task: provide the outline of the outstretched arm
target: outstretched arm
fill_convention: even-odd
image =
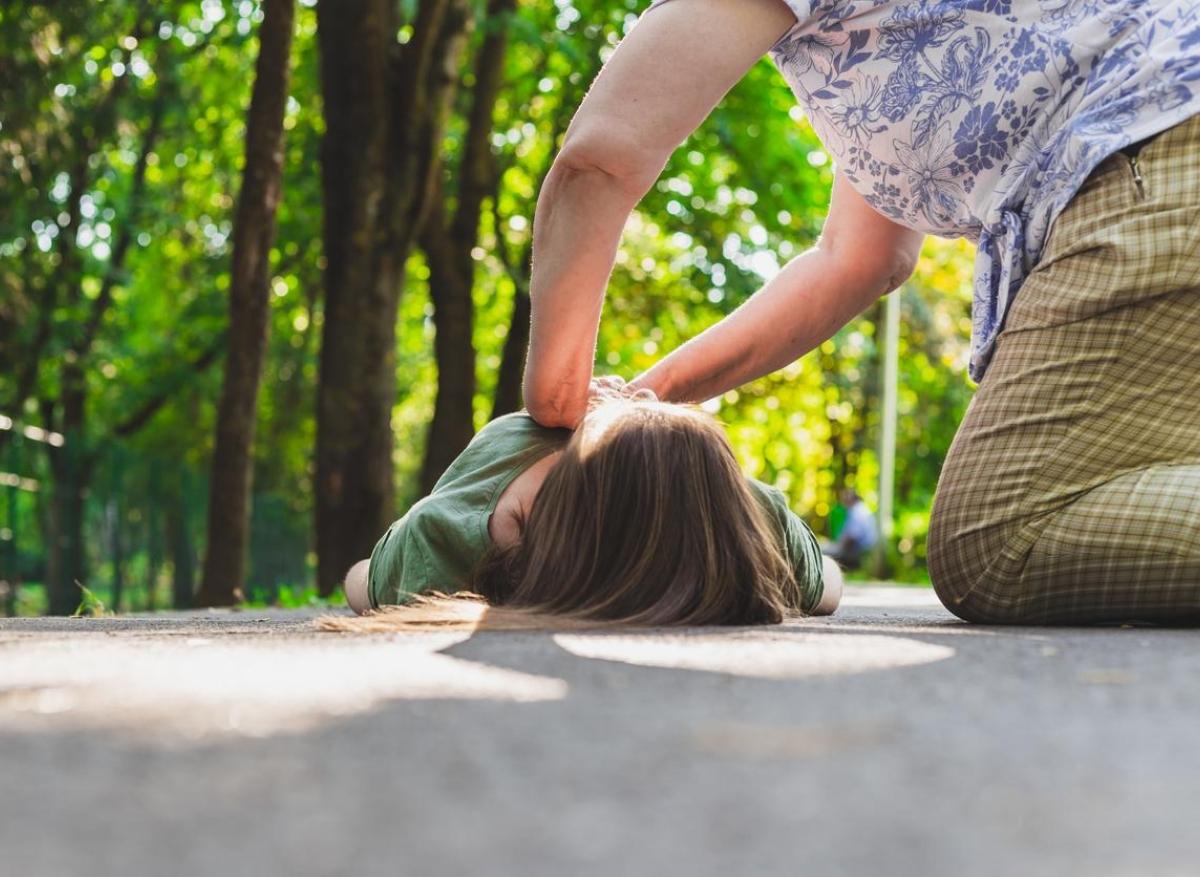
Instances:
[[[370,559],[364,559],[353,565],[347,573],[344,580],[344,592],[349,607],[358,614],[363,614],[371,608],[371,602],[369,594],[369,571]]]
[[[655,9],[634,27],[604,67],[575,116],[540,193],[534,220],[534,246],[531,282],[532,328],[523,392],[528,412],[543,425],[574,427],[585,414],[600,315],[621,232],[628,215],[661,172],[670,154],[699,124],[723,96],[796,20],[782,0],[677,0]]]
[[[824,584],[822,597],[818,604],[810,613],[815,616],[831,615],[835,612],[840,604],[844,588],[844,576],[839,564],[828,556],[822,556],[823,568],[823,580]]]
[[[730,315],[671,353],[629,384],[632,389],[648,388],[666,402],[703,401],[785,366],[824,341],[881,296],[896,288],[912,273],[924,235],[898,225],[877,212],[840,175],[835,178],[830,209],[820,239],[814,247],[794,259],[767,284]]]

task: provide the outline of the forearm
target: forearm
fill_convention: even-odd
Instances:
[[[780,273],[730,315],[672,352],[632,382],[631,387],[651,389],[663,401],[690,402],[707,400],[789,364],[824,341],[892,287],[889,279],[872,272],[856,272],[833,253],[815,247],[792,260]]]
[[[524,389],[526,406],[533,417],[547,426],[575,426],[584,411],[605,287],[612,267],[621,231],[631,210],[661,171],[671,152],[693,131],[722,96],[795,22],[794,14],[780,0],[693,0],[659,5],[628,34],[606,64],[571,122],[562,149],[541,191],[534,223],[534,256],[531,282],[532,326]]]
[[[528,363],[524,379],[523,394],[531,414],[546,426],[575,426],[586,408],[598,327],[606,289],[625,222],[649,183],[640,180],[619,178],[596,167],[572,163],[569,158],[559,158],[548,175],[539,196],[534,222],[534,255],[531,279],[532,320]]]

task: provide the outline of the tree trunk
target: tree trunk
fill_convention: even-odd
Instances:
[[[63,446],[56,448],[49,445],[54,482],[54,497],[53,508],[56,562],[54,566],[55,577],[48,582],[48,615],[70,615],[77,609],[81,601],[80,585],[85,583],[85,568],[82,531],[87,468],[85,450],[83,446],[85,421],[85,377],[76,358],[65,359],[61,372],[61,393]]]
[[[6,502],[6,523],[9,530],[9,537],[4,542],[5,565],[4,563],[6,589],[4,594],[5,616],[12,617],[16,615],[20,582],[20,566],[19,543],[21,528],[18,521],[17,500],[17,487],[11,484],[3,491]],[[7,450],[7,467],[10,472],[19,473],[17,443],[10,443]]]
[[[475,268],[473,250],[477,247],[483,204],[496,190],[498,170],[490,145],[495,109],[503,79],[510,16],[515,8],[515,0],[489,0],[486,13],[489,29],[479,51],[474,68],[473,98],[457,174],[456,210],[448,223],[445,217],[441,184],[436,189],[428,223],[423,227],[422,243],[430,270],[430,291],[436,328],[435,357],[438,368],[438,384],[434,415],[430,422],[420,480],[420,493],[426,494],[474,435],[473,405],[476,385],[475,375],[476,353],[473,342],[473,291]]]
[[[518,285],[515,289],[512,314],[502,353],[501,363],[498,372],[493,401],[492,418],[519,410],[522,406],[521,388],[530,333],[531,303],[527,290]]]
[[[177,494],[170,499],[166,515],[166,524],[168,531],[169,550],[172,564],[172,604],[174,609],[186,609],[192,607],[195,584],[195,559],[188,526],[188,498],[181,484]]]
[[[86,376],[85,364],[112,298],[111,292],[124,263],[144,192],[146,169],[161,128],[167,95],[161,86],[150,111],[150,115],[132,177],[126,224],[116,242],[99,295],[91,302],[86,319],[75,330],[75,337],[61,359],[59,397],[57,401],[64,440],[62,448],[50,448],[51,469],[54,476],[54,494],[51,511],[53,540],[47,580],[49,615],[71,614],[79,607],[82,594],[80,586],[85,584],[85,559],[83,537],[84,504],[93,458],[85,446]],[[75,230],[79,225],[79,205],[87,183],[87,158],[96,146],[85,139],[81,162],[72,176],[68,227],[70,231],[59,236],[60,276],[63,283],[74,283],[78,275],[79,254],[75,246]],[[45,429],[55,429],[56,411],[55,399],[41,400]],[[66,298],[72,308],[82,305],[82,289],[75,284]],[[114,105],[109,99],[106,112],[115,112]],[[50,303],[58,299],[56,295],[47,297]]]
[[[397,394],[395,367],[395,325],[404,265],[425,215],[449,100],[453,92],[459,55],[469,17],[465,0],[421,0],[408,43],[396,44],[395,4],[386,0],[325,0],[318,4],[318,32],[326,130],[321,152],[324,206],[325,302],[318,387],[315,494],[319,592],[330,595],[353,563],[367,556],[392,517],[394,500],[391,417]]]
[[[123,536],[122,531],[122,514],[119,493],[109,501],[106,510],[106,515],[110,529],[110,542],[111,560],[113,569],[109,608],[115,613],[119,613],[124,591],[124,568],[125,564]]]
[[[206,548],[201,587],[196,597],[196,606],[227,606],[240,600],[244,582],[252,469],[252,449],[257,418],[258,392],[269,327],[269,265],[281,188],[284,134],[283,121],[288,89],[289,60],[294,18],[294,0],[265,0],[254,86],[247,118],[245,167],[233,233],[233,260],[230,290],[230,326],[224,385],[218,413],[209,502]]]
[[[54,454],[63,452],[61,448],[48,454],[51,475],[55,479],[51,489],[37,492],[35,500],[37,515],[44,537],[44,546],[43,589],[49,602],[50,595],[56,586],[61,574],[60,556],[57,548],[59,537],[58,493],[59,485],[57,479],[58,465]]]
[[[429,285],[436,327],[434,348],[437,365],[437,389],[434,412],[428,428],[425,452],[419,483],[421,496],[429,493],[442,473],[466,446],[474,434],[473,403],[476,382],[475,377],[476,354],[473,342],[473,262],[469,253],[475,239],[473,235],[464,255],[454,242],[441,239],[427,242],[425,249],[430,272]]]
[[[161,527],[157,505],[152,499],[147,508],[146,521],[147,543],[146,594],[146,610],[152,612],[157,610],[157,583],[159,570],[162,560]]]

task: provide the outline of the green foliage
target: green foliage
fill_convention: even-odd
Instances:
[[[344,597],[339,593],[326,599],[319,596],[315,585],[295,585],[283,584],[278,586],[272,599],[253,597],[243,602],[245,608],[266,607],[273,607],[289,609],[296,608],[325,607],[342,607],[346,606]]]
[[[610,286],[598,345],[597,370],[631,377],[747,300],[780,265],[815,242],[826,213],[832,177],[831,163],[774,67],[764,60],[733,90],[705,124],[679,148],[629,224]],[[801,361],[705,406],[726,424],[736,452],[746,471],[783,489],[818,532],[824,532],[839,487],[854,485],[870,504],[877,502],[879,363],[873,308]],[[494,145],[506,170],[492,223],[483,232],[476,296],[479,373],[478,423],[486,420],[511,289],[498,248],[527,246],[538,183],[584,87],[642,4],[580,3],[550,7],[522,5],[516,29],[526,41],[510,56],[508,82],[499,107]],[[938,471],[972,391],[965,377],[973,254],[965,243],[929,240],[914,277],[903,292],[894,570],[902,577],[924,580],[924,540]]]
[[[107,611],[104,603],[98,596],[85,586],[79,585],[81,593],[81,601],[73,616],[76,617],[101,617],[107,614],[112,614]]]
[[[166,536],[168,513],[181,515],[193,561],[202,556],[206,478],[221,365],[195,366],[225,331],[232,223],[261,12],[255,1],[158,4],[113,0],[100,4],[6,3],[0,14],[0,359],[0,413],[36,425],[60,393],[58,361],[67,354],[105,281],[114,296],[87,359],[87,447],[96,455],[86,523],[91,590],[112,586],[112,528],[124,539],[128,594],[167,596],[142,584],[172,571],[181,558]],[[779,265],[815,242],[827,207],[833,168],[777,71],[764,60],[677,152],[632,219],[613,275],[599,342],[597,369],[629,378],[745,301]],[[315,12],[307,2],[298,9],[282,197],[273,265],[271,331],[255,453],[251,599],[285,606],[310,601],[314,400],[322,319],[321,106]],[[641,0],[522,0],[509,22],[511,39],[491,143],[503,176],[486,208],[476,260],[477,426],[487,419],[515,291],[526,277],[535,195],[575,108],[598,68],[645,5]],[[848,484],[876,503],[879,361],[873,308],[803,360],[705,406],[724,422],[745,471],[782,488],[819,533],[823,532],[838,488]],[[922,579],[928,514],[940,465],[971,395],[965,372],[972,253],[961,243],[930,241],[903,298],[894,564],[899,577]],[[400,307],[396,361],[400,390],[393,418],[400,510],[413,500],[436,384],[427,270],[419,253],[410,260]],[[21,495],[17,508],[20,578],[43,579],[51,481],[45,447],[24,447],[16,466],[47,489]],[[134,164],[156,106],[162,106],[162,130],[148,160],[142,204],[131,204]],[[448,168],[459,153],[472,93],[469,60],[444,145]],[[155,398],[165,401],[141,428],[122,436],[113,429]],[[19,373],[34,357],[40,364],[28,398],[18,398]],[[134,239],[123,265],[112,265],[115,240],[127,226]],[[74,194],[81,194],[79,223],[72,228],[64,217]],[[41,350],[36,337],[42,316],[52,329]],[[69,236],[76,254],[64,262],[62,239]],[[474,29],[476,47],[495,20]],[[410,21],[417,3],[402,7]]]

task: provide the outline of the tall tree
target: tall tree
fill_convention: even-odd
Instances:
[[[395,354],[397,310],[405,263],[428,209],[446,117],[458,78],[459,59],[471,19],[468,0],[419,0],[413,20],[404,24],[405,43],[398,42],[397,4],[390,0],[323,0],[318,5],[318,37],[326,129],[322,150],[324,204],[325,300],[317,400],[316,479],[315,485],[318,586],[323,595],[332,592],[349,566],[367,554],[392,517],[394,497],[391,419],[396,397]]]
[[[430,290],[436,329],[434,346],[438,377],[434,412],[428,430],[419,488],[422,495],[429,492],[444,470],[466,446],[474,433],[473,410],[474,406],[476,355],[473,339],[474,311],[472,293],[475,281],[476,250],[485,199],[494,198],[500,170],[492,152],[493,115],[503,82],[510,18],[516,6],[515,0],[489,0],[485,22],[486,33],[474,63],[472,100],[456,173],[456,206],[448,216],[445,193],[446,175],[436,168],[437,184],[420,242],[430,269]]]
[[[244,175],[234,225],[229,307],[230,321],[224,383],[217,419],[209,502],[206,548],[201,586],[195,602],[203,606],[229,605],[241,598],[248,538],[253,445],[260,380],[267,340],[270,299],[270,256],[276,229],[276,214],[281,192],[284,132],[283,125],[288,89],[290,49],[294,24],[294,0],[265,0],[254,86],[247,115]]]
[[[62,447],[48,445],[54,481],[52,508],[53,530],[54,574],[48,582],[49,613],[58,615],[71,613],[79,604],[78,586],[86,579],[83,527],[84,501],[95,458],[87,439],[87,379],[86,365],[120,279],[142,207],[148,163],[161,133],[169,85],[161,82],[153,101],[133,170],[124,223],[112,251],[98,294],[87,302],[80,282],[81,256],[74,230],[79,228],[83,198],[89,184],[89,169],[93,157],[117,128],[119,96],[126,90],[123,78],[114,83],[103,98],[95,118],[79,120],[74,139],[76,160],[71,174],[64,228],[58,239],[59,262],[48,301],[43,304],[43,316],[61,300],[76,318],[66,327],[68,338],[59,366],[58,397],[44,396],[38,401],[44,426],[62,433]],[[148,21],[140,14],[132,29],[135,41],[144,35]],[[40,361],[35,357],[30,363],[35,375]],[[18,396],[28,388],[18,387]]]

